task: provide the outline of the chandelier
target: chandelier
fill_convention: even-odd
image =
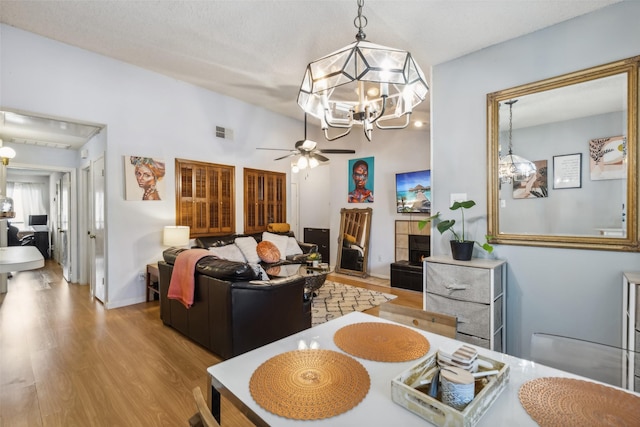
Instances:
[[[367,18],[362,15],[364,0],[358,0],[358,14],[354,21],[354,25],[357,29],[356,42],[308,64],[303,79],[298,96],[297,102],[304,111],[320,120],[326,139],[330,141],[346,136],[355,124],[362,126],[367,139],[371,141],[373,125],[380,129],[401,129],[407,127],[413,108],[424,100],[429,89],[422,71],[409,52],[383,46],[366,41],[363,29],[367,24]],[[329,128],[338,129],[338,133],[332,136],[329,135]]]
[[[518,155],[513,154],[512,149],[512,124],[513,114],[512,110],[513,106],[518,100],[512,100],[504,102],[509,106],[509,128],[508,139],[509,143],[508,148],[508,154],[504,156],[500,157],[499,166],[499,177],[503,183],[508,183],[512,181],[514,177],[522,177],[526,178],[536,173],[536,167],[534,163]]]

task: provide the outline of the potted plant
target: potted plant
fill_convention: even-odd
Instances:
[[[311,252],[306,258],[307,264],[313,267],[318,267],[320,262],[322,261],[321,253],[317,252]]]
[[[465,232],[464,214],[464,210],[475,206],[474,200],[466,200],[468,201],[454,202],[449,210],[460,210],[461,214],[461,232],[459,233],[454,230],[455,220],[441,220],[440,217],[440,212],[418,223],[420,229],[424,228],[425,225],[433,220],[439,220],[436,224],[436,229],[442,234],[449,230],[453,235],[453,239],[450,241],[453,259],[467,261],[471,259],[474,245],[476,244],[489,253],[493,252],[493,246],[488,243],[490,236],[485,236],[486,242],[483,244],[473,240],[467,240]]]

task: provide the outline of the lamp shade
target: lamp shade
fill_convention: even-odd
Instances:
[[[9,160],[14,158],[16,156],[16,152],[12,148],[5,146],[0,146],[0,159],[3,165],[7,166],[9,164]],[[0,139],[0,145],[2,141]]]
[[[189,226],[165,226],[163,233],[163,245],[166,246],[179,246],[177,247],[186,246],[189,244],[190,230]]]
[[[13,159],[16,155],[16,154],[15,150],[10,147],[5,146],[1,146],[3,147],[0,147],[0,157],[2,158]]]

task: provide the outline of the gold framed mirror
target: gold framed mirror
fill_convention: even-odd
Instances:
[[[351,209],[341,208],[341,213],[340,232],[338,240],[338,248],[335,272],[364,277],[368,276],[368,257],[371,222],[372,208],[356,209]]]
[[[629,251],[638,251],[637,191],[638,75],[639,56],[488,94],[487,99],[488,232],[491,243],[533,246]]]

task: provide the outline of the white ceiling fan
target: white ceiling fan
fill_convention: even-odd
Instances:
[[[292,171],[295,173],[307,167],[313,168],[317,166],[321,163],[328,162],[329,158],[321,154],[354,154],[356,150],[348,149],[319,149],[317,142],[307,139],[307,116],[305,113],[304,140],[300,140],[295,143],[295,148],[290,150],[286,149],[268,148],[257,148],[263,150],[289,151],[289,154],[279,157],[273,160],[280,160],[297,156],[299,156],[297,161],[292,162]]]

